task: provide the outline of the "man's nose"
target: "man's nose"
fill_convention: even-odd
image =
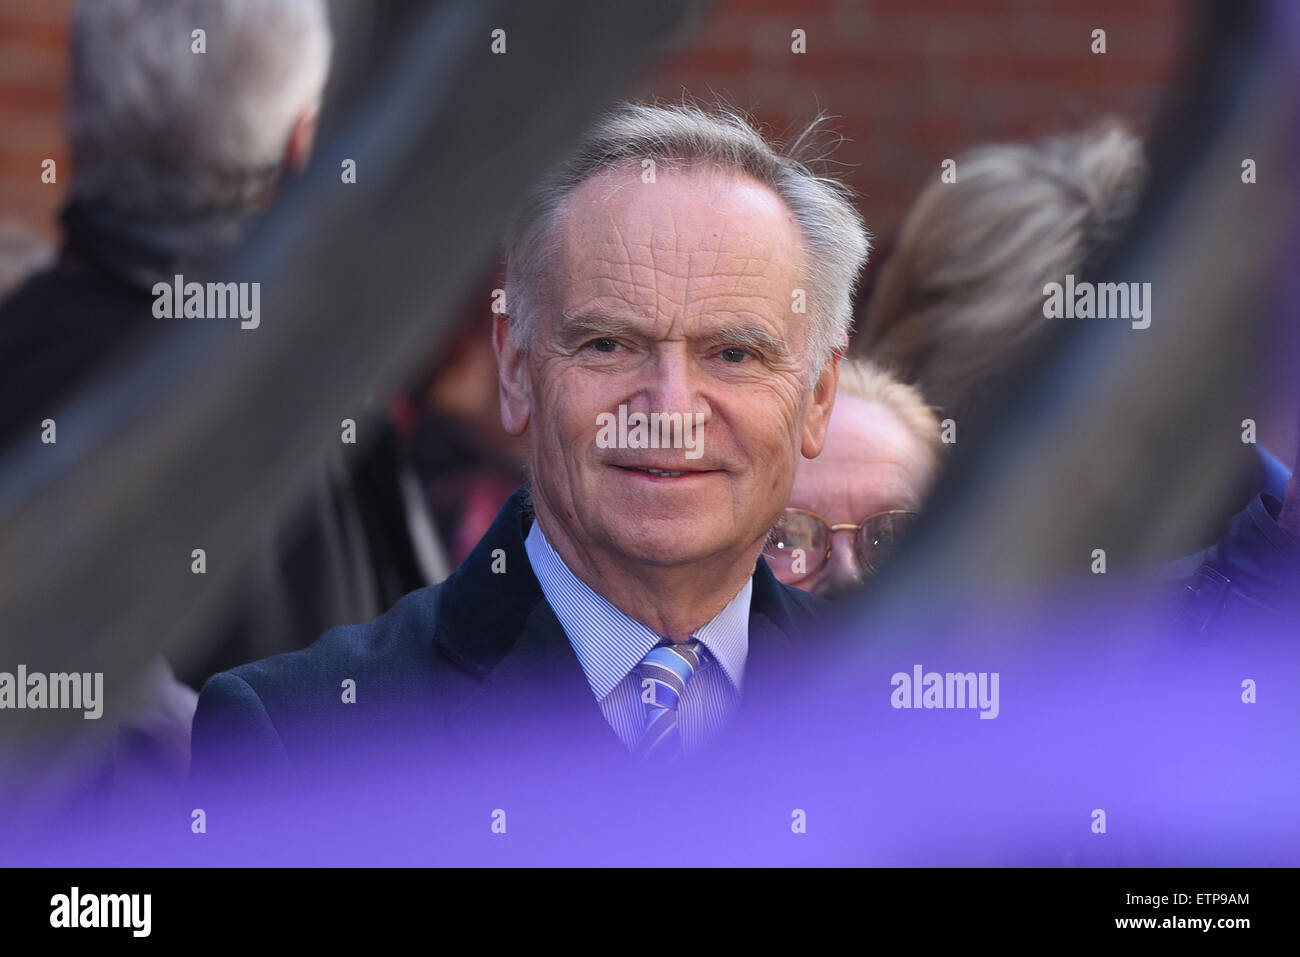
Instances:
[[[631,411],[693,413],[707,410],[700,399],[700,371],[682,343],[675,343],[656,350],[651,362],[647,363],[641,375],[645,377],[639,384],[638,398],[647,406],[642,409],[631,408]]]
[[[824,574],[828,590],[834,593],[852,591],[862,586],[865,579],[865,571],[859,562],[855,547],[855,532],[850,530],[840,530],[832,533],[831,540],[831,553],[826,563]]]

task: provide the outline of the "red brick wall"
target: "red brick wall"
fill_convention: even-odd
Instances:
[[[863,198],[864,213],[876,234],[887,236],[922,183],[937,172],[939,161],[978,141],[1040,134],[1079,124],[1102,113],[1117,113],[1142,126],[1170,81],[1183,32],[1184,5],[1168,0],[722,0],[709,11],[696,35],[669,54],[631,92],[679,99],[683,88],[708,99],[711,90],[755,111],[761,120],[780,130],[822,108],[842,116],[835,127],[851,140],[837,154]],[[4,0],[0,12],[0,219],[14,218],[53,238],[53,218],[69,175],[61,113],[66,69],[66,23],[73,0]],[[59,162],[59,183],[40,184],[40,162],[48,156]],[[1108,53],[1096,56],[1088,51],[1094,26],[1107,30]],[[790,53],[790,32],[797,27],[807,31],[807,54]]]
[[[69,172],[62,113],[67,63],[67,23],[73,0],[5,0],[0,6],[0,134],[0,219],[16,220],[52,239],[56,234],[53,217],[61,201]],[[57,162],[57,183],[41,184],[41,162],[48,157]]]
[[[834,125],[848,140],[835,155],[850,166],[844,173],[861,195],[864,215],[877,236],[889,235],[922,185],[938,174],[940,161],[982,141],[1033,137],[1076,127],[1104,114],[1119,115],[1142,132],[1175,74],[1185,35],[1185,5],[1167,0],[755,0],[726,0],[717,4],[694,43],[637,86],[636,92],[680,100],[683,87],[700,97],[715,92],[753,110],[764,123],[779,131],[824,109],[842,117]],[[1107,53],[1090,53],[1092,29],[1106,29]],[[807,53],[791,53],[791,30],[806,31]]]

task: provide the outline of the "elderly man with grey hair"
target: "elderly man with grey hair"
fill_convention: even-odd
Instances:
[[[38,442],[40,422],[99,369],[161,327],[153,312],[155,282],[171,284],[177,272],[192,278],[236,244],[283,176],[302,167],[307,160],[331,53],[331,37],[322,0],[86,0],[76,7],[72,21],[67,123],[72,161],[70,200],[62,213],[63,245],[56,263],[15,291],[0,312],[0,444]]]
[[[603,118],[568,157],[531,192],[508,233],[506,309],[494,324],[503,425],[529,440],[529,482],[512,496],[473,553],[443,584],[411,593],[375,622],[330,630],[309,649],[216,675],[203,688],[194,727],[195,766],[200,775],[255,758],[282,770],[357,744],[370,748],[415,735],[426,758],[440,746],[481,754],[487,728],[517,745],[564,714],[569,745],[658,761],[710,746],[751,690],[751,677],[806,639],[807,626],[830,605],[778,582],[759,554],[786,504],[800,459],[818,456],[826,434],[855,284],[870,238],[843,185],[812,170],[819,123],[781,152],[734,111],[626,104]]]
[[[235,245],[283,177],[301,168],[308,158],[333,44],[323,0],[83,0],[72,15],[67,119],[72,163],[68,202],[62,213],[63,242],[55,263],[25,281],[0,308],[0,445],[41,453],[46,419],[61,427],[60,408],[100,373],[123,359],[165,325],[154,313],[154,284],[170,286],[176,273],[196,280]],[[113,782],[124,803],[136,786],[149,790],[156,779],[182,780],[188,768],[190,727],[197,697],[160,658],[153,662],[129,698],[111,703],[120,717]],[[230,636],[225,623],[216,623],[209,644],[219,646]],[[97,437],[64,433],[58,436],[89,444]]]

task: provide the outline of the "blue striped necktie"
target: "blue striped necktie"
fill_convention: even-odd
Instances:
[[[645,711],[646,724],[634,753],[641,759],[669,759],[681,754],[682,746],[678,722],[678,710],[688,682],[708,659],[708,653],[697,638],[681,644],[666,642],[659,644],[648,653],[638,666],[641,682],[641,698]]]

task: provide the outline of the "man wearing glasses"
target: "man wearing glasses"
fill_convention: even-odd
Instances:
[[[918,391],[865,361],[846,359],[841,362],[837,397],[822,455],[800,463],[789,505],[764,547],[764,557],[778,580],[832,601],[851,598],[888,558],[915,517],[935,478],[941,458],[940,424]]]

